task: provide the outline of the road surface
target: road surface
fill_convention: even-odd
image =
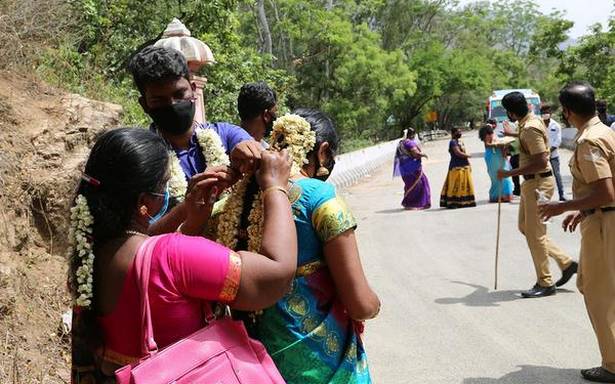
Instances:
[[[468,151],[475,154],[472,163],[478,207],[459,210],[440,210],[439,195],[448,167],[447,141],[429,142],[424,148],[431,158],[423,165],[432,187],[432,209],[424,212],[404,211],[399,208],[404,189],[401,179],[392,179],[390,165],[343,193],[360,223],[357,232],[362,259],[369,279],[382,301],[382,311],[378,318],[367,323],[365,341],[371,373],[375,383],[396,384],[416,383],[425,384],[561,384],[584,383],[579,374],[580,369],[600,364],[600,355],[582,299],[575,286],[575,278],[551,297],[539,299],[521,299],[518,292],[530,288],[535,282],[534,268],[524,239],[516,229],[518,203],[504,204],[502,210],[502,232],[499,291],[493,291],[497,204],[488,204],[489,179],[482,154],[483,148],[474,131],[463,137]],[[578,260],[579,234],[566,234],[561,229],[561,218],[555,218],[548,232],[564,250]],[[571,177],[567,166],[570,152],[562,151],[562,169],[566,190],[570,192]],[[554,262],[551,269],[556,280],[561,275]]]

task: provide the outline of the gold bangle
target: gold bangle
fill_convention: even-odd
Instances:
[[[287,197],[288,195],[288,191],[284,188],[280,186],[271,186],[273,187],[266,188],[262,193],[263,198],[268,194],[272,192],[277,191],[283,192]]]

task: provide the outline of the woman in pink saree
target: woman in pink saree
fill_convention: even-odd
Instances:
[[[136,253],[148,237],[148,227],[165,214],[168,203],[169,157],[164,141],[146,129],[122,128],[107,132],[98,139],[91,151],[72,211],[73,235],[77,241],[71,257],[69,284],[74,297],[72,353],[72,383],[100,383],[113,382],[114,370],[141,359],[142,336],[139,291],[133,263]],[[189,183],[185,201],[187,215],[180,232],[158,236],[152,256],[151,272],[148,289],[154,333],[160,349],[193,333],[205,325],[204,308],[215,302],[221,302],[242,310],[259,310],[274,304],[287,290],[294,274],[297,254],[296,236],[289,200],[284,192],[290,172],[289,154],[264,152],[261,156],[257,179],[264,193],[264,229],[261,253],[235,252],[203,238],[189,235],[202,234],[207,224],[213,203],[231,180],[228,168],[218,168],[195,176]]]
[[[404,193],[404,197],[401,204],[407,210],[418,210],[429,209],[431,206],[431,194],[429,182],[422,168],[422,158],[428,157],[423,153],[419,144],[416,140],[416,131],[410,127],[407,131],[406,138],[400,141],[397,148],[394,163],[394,177],[401,176],[405,184]]]

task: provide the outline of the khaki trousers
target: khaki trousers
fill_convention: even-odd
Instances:
[[[615,212],[597,212],[584,219],[581,225],[581,252],[577,283],[579,290],[583,293],[589,317],[597,337],[602,359],[602,367],[615,374]]]
[[[539,190],[544,193],[546,197],[550,199],[553,195],[555,188],[554,177],[538,178],[524,181],[521,186],[521,199],[519,211],[519,230],[525,237],[532,256],[537,277],[537,283],[543,287],[548,287],[554,284],[553,280],[549,267],[549,257],[555,259],[561,270],[566,269],[573,261],[571,257],[567,255],[548,238],[547,233],[547,226],[541,220],[538,214],[537,197],[536,191]]]

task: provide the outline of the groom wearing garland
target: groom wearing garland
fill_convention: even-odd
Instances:
[[[227,123],[210,123],[200,124],[194,121],[195,109],[195,84],[191,82],[189,69],[185,58],[181,52],[173,49],[149,46],[145,48],[133,57],[129,68],[140,94],[139,102],[143,109],[152,119],[150,130],[157,132],[168,144],[171,156],[171,179],[169,183],[169,191],[176,202],[181,202],[189,183],[216,176],[223,184],[230,184],[234,181],[236,171],[244,173],[253,169],[260,159],[261,146],[243,128]],[[186,214],[182,204],[178,204],[165,218],[155,225],[153,231],[159,233],[174,231],[184,221]],[[237,170],[230,169],[230,162]],[[178,175],[173,174],[174,168]]]

